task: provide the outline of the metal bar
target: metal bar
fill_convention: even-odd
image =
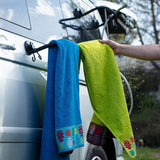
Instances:
[[[38,53],[37,52],[47,48],[57,46],[55,45],[57,44],[53,43],[46,44],[40,47],[36,48],[35,48],[33,43],[29,41],[25,41],[24,45],[26,53],[28,54],[26,55],[30,55],[34,53]]]

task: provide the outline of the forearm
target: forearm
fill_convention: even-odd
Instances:
[[[135,58],[139,59],[148,60],[160,60],[160,44],[155,44],[135,46],[131,45],[124,44],[120,44],[111,40],[101,40],[98,42],[103,43],[105,43],[109,45],[113,50],[115,54],[117,54],[126,56]]]
[[[148,45],[136,46],[121,44],[119,47],[119,52],[118,54],[131,57],[145,60],[160,60],[160,45],[156,44],[157,45]]]

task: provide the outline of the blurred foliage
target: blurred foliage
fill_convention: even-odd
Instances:
[[[155,147],[159,147],[160,145],[159,132],[160,134],[160,101],[157,97],[156,93],[159,91],[159,87],[160,77],[159,73],[154,70],[147,70],[142,66],[141,66],[136,69],[134,69],[130,67],[126,69],[125,70],[123,74],[125,75],[130,84],[133,94],[134,103],[134,107],[131,116],[131,120],[134,133],[136,142],[137,144],[140,138],[144,140],[144,145],[146,146]],[[125,94],[127,95],[127,101],[130,99],[129,94],[127,90],[124,85]]]
[[[136,142],[138,145],[139,140],[142,139],[143,139],[144,143],[144,146],[157,147],[159,147],[160,145],[159,132],[160,134],[160,116],[159,118],[160,112],[160,107],[159,109],[160,102],[154,103],[154,99],[151,98],[153,97],[147,96],[146,96],[143,102],[145,103],[141,104],[143,108],[141,108],[137,114],[133,113],[131,117],[133,130],[135,137]],[[143,106],[144,105],[146,106]]]

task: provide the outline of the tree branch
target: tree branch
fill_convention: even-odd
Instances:
[[[155,43],[158,44],[159,44],[158,31],[156,27],[156,19],[155,15],[154,11],[155,13],[154,8],[154,0],[150,0],[151,4],[151,8],[152,18],[152,23],[154,31],[155,37]]]

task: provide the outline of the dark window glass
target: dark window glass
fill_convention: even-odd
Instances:
[[[99,15],[98,11],[95,11],[79,19],[73,20],[66,22],[67,24],[72,25],[76,25],[77,27],[81,27],[81,30],[75,30],[71,28],[67,27],[68,35],[68,37],[75,41],[75,42],[79,42],[96,39],[100,39],[101,38],[100,34],[99,29],[96,29],[86,30],[86,28],[92,28],[92,27],[98,20],[98,23],[102,23],[99,21],[102,19],[99,19],[95,16]],[[73,13],[75,9],[79,10],[83,13],[84,13],[95,7],[88,1],[78,0],[74,0],[70,1],[60,0],[61,4],[62,4],[62,8],[64,16],[64,18],[67,18],[74,17],[74,15]]]

